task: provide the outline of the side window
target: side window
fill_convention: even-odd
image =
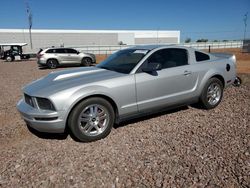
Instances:
[[[76,54],[78,52],[76,50],[72,49],[66,49],[67,53]]]
[[[65,53],[65,49],[56,49],[56,52],[54,53],[62,53],[60,54]]]
[[[55,53],[55,49],[50,49],[45,52],[47,53]]]
[[[178,48],[170,48],[166,49],[163,49],[156,52],[149,57],[148,62],[149,63],[159,63],[161,64],[163,69],[166,68],[176,67],[179,66],[188,65],[188,55],[187,50]]]
[[[201,52],[195,51],[195,55],[196,59],[197,62],[201,61],[210,60],[210,59],[209,55],[205,54]]]

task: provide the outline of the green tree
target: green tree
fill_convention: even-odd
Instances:
[[[199,39],[195,42],[208,42],[208,39]]]
[[[190,43],[191,42],[191,38],[186,38],[185,43]]]

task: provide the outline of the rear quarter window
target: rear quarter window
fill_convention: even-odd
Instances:
[[[65,53],[65,49],[50,49],[45,52],[46,53]]]
[[[55,53],[57,51],[54,49],[50,49],[45,52],[46,53]]]
[[[195,55],[197,63],[198,62],[203,61],[210,60],[210,59],[209,55],[206,54],[201,52],[195,51]]]

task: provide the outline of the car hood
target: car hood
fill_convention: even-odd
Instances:
[[[85,68],[80,68],[68,70],[53,72],[44,77],[32,82],[24,87],[23,89],[24,93],[25,93],[32,96],[42,97],[46,97],[61,91],[64,90],[76,87],[76,88],[81,87],[92,85],[94,85],[98,82],[107,80],[124,76],[124,74],[108,70],[102,69],[95,67],[83,67]]]

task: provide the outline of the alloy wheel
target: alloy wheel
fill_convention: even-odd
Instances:
[[[207,99],[209,104],[211,105],[215,105],[220,101],[222,92],[221,89],[220,85],[217,83],[213,83],[208,87],[207,94]]]
[[[104,132],[108,125],[109,121],[109,113],[107,109],[103,106],[98,104],[92,104],[94,105],[90,105],[83,109],[83,110],[80,114],[79,118],[78,119],[78,124],[80,129],[82,133],[88,136],[95,136],[99,135]]]

